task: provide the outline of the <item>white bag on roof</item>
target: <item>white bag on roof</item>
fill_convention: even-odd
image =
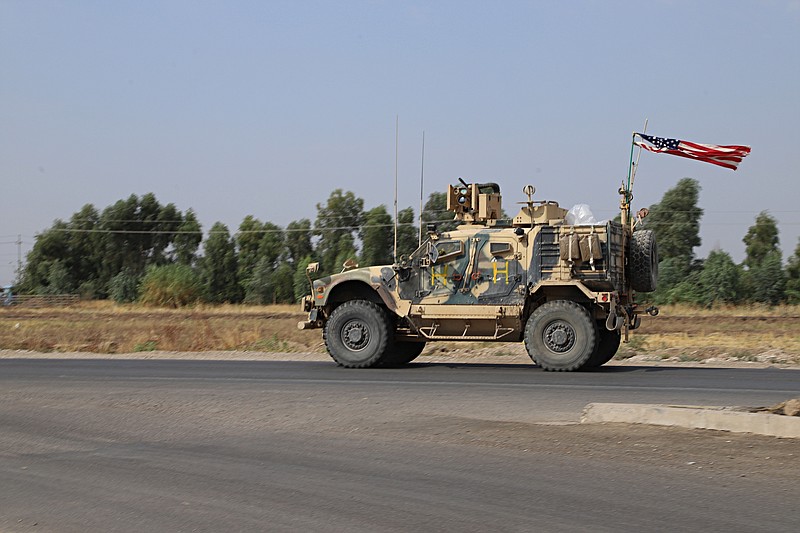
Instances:
[[[604,225],[607,221],[600,221],[596,220],[588,204],[575,204],[568,212],[565,218],[566,225]]]

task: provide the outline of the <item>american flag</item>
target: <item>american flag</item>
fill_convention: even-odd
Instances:
[[[636,133],[644,141],[635,141],[636,145],[651,152],[670,154],[706,162],[734,170],[736,170],[739,164],[751,151],[750,146],[734,145],[722,145],[702,144],[681,140],[657,137]]]

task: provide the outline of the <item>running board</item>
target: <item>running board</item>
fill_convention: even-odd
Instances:
[[[472,341],[494,341],[499,340],[515,332],[515,328],[502,327],[497,323],[494,335],[469,335],[468,332],[470,325],[468,322],[465,326],[464,332],[460,335],[437,335],[436,332],[439,327],[439,323],[434,323],[433,325],[419,328],[419,334],[428,340],[449,340]]]

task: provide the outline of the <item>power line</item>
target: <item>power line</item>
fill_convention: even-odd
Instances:
[[[357,230],[381,227],[393,227],[395,224],[388,223],[386,224],[373,224],[327,227],[295,228],[260,229],[256,230],[226,231],[210,231],[166,230],[119,230],[95,228],[51,228],[45,231],[52,231],[66,233],[75,233],[133,235],[202,235],[225,234],[235,235],[250,234],[264,234],[305,232],[315,234],[330,231]],[[711,222],[707,221],[698,223],[700,227],[715,226],[739,226],[744,222]],[[657,222],[645,221],[644,227],[672,226],[676,222]],[[777,221],[778,226],[798,226],[800,222],[785,222]],[[431,223],[455,222],[453,218],[425,221]],[[413,222],[409,223],[398,223],[398,226],[415,227]],[[18,244],[17,240],[7,242],[0,242],[0,244]],[[32,244],[27,241],[20,244]],[[596,225],[605,224],[602,222]]]
[[[388,224],[376,224],[332,227],[302,228],[288,228],[249,230],[232,232],[220,231],[211,231],[205,232],[201,231],[139,230],[124,230],[69,228],[52,228],[47,231],[53,231],[65,233],[83,233],[106,234],[133,234],[138,235],[185,234],[196,235],[229,234],[233,235],[246,234],[263,234],[276,233],[299,232],[315,233],[327,231],[354,230],[379,227],[392,227],[395,225],[390,223]],[[414,226],[413,222],[411,223],[399,223],[398,226]],[[433,221],[434,222],[445,222],[452,221],[452,219]]]

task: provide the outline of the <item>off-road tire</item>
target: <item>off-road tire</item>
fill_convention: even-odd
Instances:
[[[565,300],[554,300],[543,304],[532,313],[526,324],[524,338],[526,349],[532,360],[548,371],[573,371],[579,369],[585,365],[595,350],[597,339],[597,330],[596,325],[586,308],[574,302]]]
[[[380,364],[384,367],[395,367],[404,365],[411,362],[420,355],[426,344],[425,342],[393,342],[387,349],[387,351]]]
[[[599,340],[596,348],[583,368],[590,369],[598,368],[611,360],[618,351],[621,341],[621,334],[619,330],[610,331],[606,328],[603,320],[597,326],[598,336]]]
[[[384,309],[376,304],[365,300],[352,300],[342,304],[333,311],[323,330],[323,337],[328,352],[337,364],[346,368],[367,368],[379,365],[382,359],[387,353],[387,349],[392,343],[388,317]]]
[[[629,270],[628,274],[632,288],[638,292],[651,292],[656,290],[658,273],[658,258],[656,241],[654,233],[650,230],[645,229],[634,232],[630,241],[629,256]]]

